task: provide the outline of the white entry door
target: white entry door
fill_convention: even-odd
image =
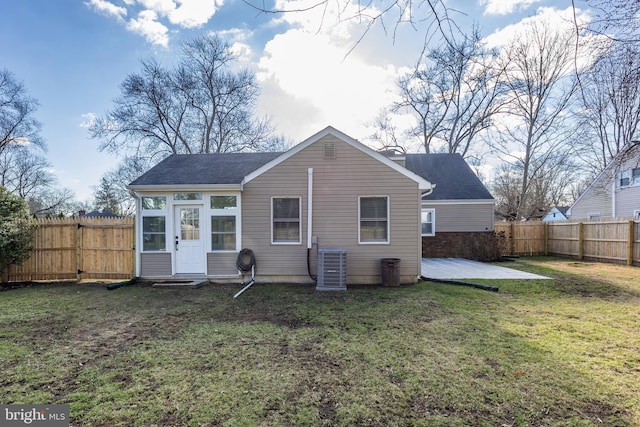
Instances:
[[[204,238],[201,227],[202,223],[201,219],[202,207],[200,206],[183,205],[175,207],[175,236],[174,240],[176,259],[176,274],[201,273],[205,273],[205,254],[203,240]]]

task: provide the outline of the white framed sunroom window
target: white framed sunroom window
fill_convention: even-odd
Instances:
[[[362,244],[386,244],[390,242],[389,231],[390,218],[389,209],[389,196],[360,196],[358,199],[358,219],[359,223],[358,234],[358,242]]]
[[[435,209],[431,208],[422,208],[421,213],[421,236],[435,236]]]
[[[211,251],[216,252],[233,252],[238,250],[239,232],[239,216],[238,195],[211,195],[209,199],[210,207],[211,235]]]
[[[157,195],[159,196],[143,196],[141,199],[141,210],[142,252],[161,252],[166,251],[166,229],[167,205],[166,196]]]

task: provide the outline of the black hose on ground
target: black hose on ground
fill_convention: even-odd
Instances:
[[[453,280],[428,278],[421,275],[422,280],[434,282],[439,283],[459,285],[463,286],[467,286],[475,288],[494,292],[498,292],[500,288],[491,286],[467,282]]]
[[[127,281],[115,283],[113,283],[107,286],[108,291],[109,290],[113,290],[123,286],[134,284],[138,279],[138,277],[133,277],[133,278]]]

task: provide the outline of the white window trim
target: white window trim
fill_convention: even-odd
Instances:
[[[435,236],[435,209],[433,208],[421,208],[420,217],[420,228],[421,236]],[[429,234],[422,233],[422,213],[427,211],[430,211],[432,215],[432,233],[427,233]]]
[[[145,210],[145,214],[141,215],[140,220],[140,234],[139,234],[141,246],[141,253],[165,253],[169,251],[170,235],[167,231],[168,229],[168,224],[169,220],[166,211],[158,210]],[[164,217],[165,221],[165,228],[164,232],[165,238],[165,249],[157,250],[144,250],[144,237],[145,233],[144,228],[144,219],[149,217]],[[150,214],[151,211],[154,214]],[[153,234],[159,234],[158,232]]]
[[[391,229],[390,206],[390,196],[386,195],[365,195],[363,196],[358,196],[358,221],[357,225],[358,231],[358,244],[367,245],[387,245],[391,243],[391,237],[390,239]],[[362,241],[361,236],[361,198],[385,198],[387,202],[387,236],[386,241]]]
[[[271,245],[302,245],[302,197],[298,196],[272,196],[270,203],[270,217],[271,239]],[[298,241],[274,241],[274,226],[273,207],[274,199],[298,199],[299,203],[298,221],[299,223],[298,231],[299,236]]]
[[[231,194],[227,193],[210,193],[206,195],[208,214],[209,219],[208,224],[209,229],[208,236],[208,253],[230,253],[239,252],[241,248],[241,199],[240,194],[235,193]],[[213,231],[211,228],[211,218],[215,216],[235,216],[236,224],[236,246],[234,250],[212,250],[212,239]],[[211,208],[211,198],[216,196],[234,196],[236,199],[236,207],[227,209],[217,209]]]
[[[640,220],[640,209],[638,210],[634,210],[633,216],[634,220]]]
[[[138,199],[140,216],[139,217],[138,235],[139,241],[140,253],[165,253],[169,252],[170,232],[169,234],[170,221],[170,217],[168,213],[170,208],[170,200],[166,193],[153,193],[149,194],[142,194]],[[165,217],[165,250],[144,250],[144,217]],[[142,199],[145,197],[165,197],[165,209],[142,209]]]

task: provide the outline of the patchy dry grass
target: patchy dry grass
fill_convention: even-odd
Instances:
[[[325,426],[454,425],[582,426],[597,425],[640,425],[640,269],[549,258],[522,259],[510,266],[555,278],[551,281],[478,281],[499,286],[499,293],[428,282],[402,288],[355,287],[344,293],[317,293],[312,286],[256,285],[236,300],[231,299],[239,287],[214,285],[197,289],[161,289],[137,285],[110,291],[97,284],[50,284],[0,292],[0,403],[69,403],[73,426],[294,425]]]

